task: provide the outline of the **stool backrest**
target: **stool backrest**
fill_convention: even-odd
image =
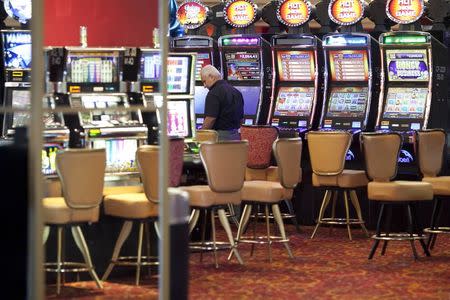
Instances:
[[[397,164],[402,142],[402,137],[399,133],[393,132],[386,133],[361,133],[360,138],[360,142],[365,163],[366,172],[369,179],[379,182],[387,182],[393,179],[397,173]]]
[[[416,149],[418,158],[419,166],[420,171],[424,177],[434,177],[438,176],[442,169],[444,159],[446,143],[446,132],[442,129],[430,129],[428,130],[421,130],[416,132]]]
[[[280,182],[283,187],[291,189],[295,188],[299,182],[301,167],[300,169],[301,160],[302,146],[302,142],[301,138],[282,138],[276,140],[273,145],[273,149],[277,163],[278,167],[278,171]]]
[[[218,140],[218,132],[214,130],[205,129],[201,129],[196,131],[196,136],[195,141],[199,143],[208,142],[217,142]]]
[[[320,175],[338,175],[343,171],[345,164],[345,158],[351,143],[352,139],[351,133],[344,131],[314,131],[307,133],[308,147],[312,169],[315,174]]]
[[[77,209],[90,208],[100,205],[103,197],[104,178],[106,163],[106,154],[105,149],[68,149],[57,153],[56,158],[56,165],[57,173],[60,179],[64,198],[67,205],[71,208]]]
[[[271,158],[273,142],[277,139],[278,135],[278,130],[276,127],[263,125],[258,125],[252,126],[244,125],[240,127],[241,140],[247,140],[249,145],[248,154],[248,158],[247,167],[255,169],[261,169],[268,168],[271,164]]]
[[[245,169],[247,164],[248,148],[248,143],[245,141],[222,141],[224,142],[212,143],[204,143],[200,145],[200,155],[207,174],[208,184],[211,190],[218,193],[238,192],[242,188],[245,174]]]
[[[147,199],[155,203],[159,203],[159,195],[158,191],[159,179],[159,146],[155,145],[145,145],[138,148],[136,154],[144,190]],[[181,178],[183,163],[184,141],[182,138],[174,138],[169,141],[169,186],[173,187],[179,185]]]

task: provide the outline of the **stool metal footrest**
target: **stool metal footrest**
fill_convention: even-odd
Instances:
[[[445,233],[450,233],[450,227],[435,227],[433,228],[427,228],[423,229],[423,232],[428,233],[436,234]]]
[[[383,233],[378,236],[374,235],[370,238],[377,240],[394,241],[400,241],[407,240],[405,241],[418,240],[425,240],[427,237],[424,235],[414,234],[412,235],[408,233],[393,233],[385,234],[387,233]]]
[[[43,264],[45,268],[44,268],[46,272],[57,272],[66,273],[75,272],[73,273],[80,272],[89,272],[91,269],[87,264],[79,262],[64,262],[60,263],[61,267],[59,270],[58,267],[57,269],[58,263],[54,262],[48,262]],[[52,269],[51,266],[55,266]]]
[[[259,244],[265,244],[269,243],[267,236],[259,236],[254,238],[252,237],[240,237],[242,238],[238,241],[236,239],[236,242],[242,243]],[[278,236],[270,236],[270,243],[285,243],[289,242],[289,239],[283,239],[282,237]]]
[[[224,242],[215,242],[215,248],[214,246],[214,242],[212,241],[207,241],[203,243],[199,242],[190,243],[189,245],[189,249],[192,250],[206,251],[221,250],[228,250],[233,248],[233,247],[230,243]]]
[[[140,265],[142,266],[159,265],[158,258],[159,257],[153,256],[141,256],[141,260],[142,260],[139,264],[137,261],[138,257],[136,256],[119,256],[116,261],[111,261],[111,263],[117,266],[135,266]]]
[[[364,224],[366,223],[362,220],[356,219],[348,219],[348,220],[345,218],[323,218],[323,219],[318,222],[318,223],[323,224],[338,225],[357,224]]]

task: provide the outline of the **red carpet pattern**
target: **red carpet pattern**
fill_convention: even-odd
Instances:
[[[267,245],[256,245],[254,255],[250,257],[250,245],[240,245],[239,250],[245,262],[245,266],[240,266],[235,258],[227,262],[228,252],[219,251],[219,269],[214,269],[212,253],[205,253],[201,264],[198,252],[190,256],[190,272],[189,299],[450,299],[450,236],[439,235],[430,259],[424,256],[418,243],[416,247],[421,256],[418,261],[414,261],[409,242],[390,242],[385,256],[380,256],[381,244],[373,260],[369,261],[367,257],[373,240],[365,238],[359,229],[353,229],[354,241],[348,241],[346,229],[334,229],[330,236],[327,228],[320,228],[314,240],[309,239],[312,228],[302,226],[302,233],[298,234],[293,226],[288,226],[294,259],[289,259],[285,248],[280,244],[273,244],[273,262],[269,264]],[[157,276],[143,277],[142,285],[137,287],[133,285],[133,278],[116,279],[104,283],[104,290],[98,290],[93,282],[78,282],[66,284],[63,288],[61,296],[55,296],[55,285],[47,285],[47,299],[156,299],[158,295],[157,284]],[[217,237],[223,239],[221,232]]]

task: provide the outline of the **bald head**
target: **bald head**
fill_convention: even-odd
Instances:
[[[201,79],[205,87],[209,89],[210,87],[214,85],[217,81],[222,79],[222,75],[221,74],[214,66],[210,65],[207,65],[202,68],[200,73]]]

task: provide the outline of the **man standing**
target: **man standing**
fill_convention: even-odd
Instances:
[[[205,104],[205,117],[202,129],[213,129],[217,131],[219,136],[219,140],[239,140],[240,138],[239,129],[244,116],[244,101],[241,92],[231,85],[226,81],[222,79],[220,72],[212,65],[205,65],[201,71],[201,79],[204,85],[209,91],[206,97]]]

